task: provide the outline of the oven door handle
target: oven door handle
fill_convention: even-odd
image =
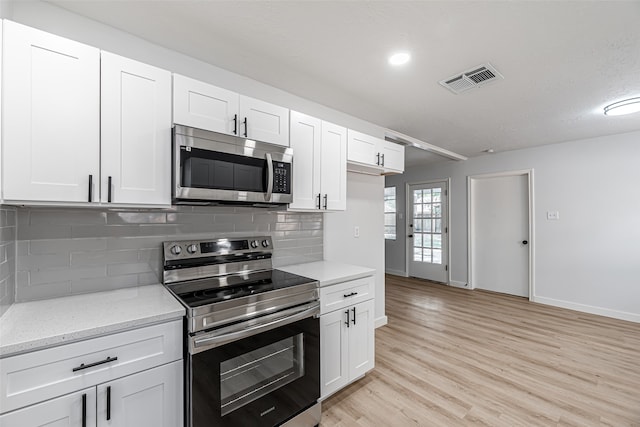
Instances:
[[[267,331],[296,322],[303,319],[319,315],[320,309],[320,302],[314,302],[313,304],[300,307],[296,307],[262,317],[260,323],[247,327],[243,327],[243,323],[233,325],[212,332],[213,335],[209,334],[205,337],[199,338],[191,338],[190,354],[195,354],[208,349],[213,348]]]
[[[267,164],[267,190],[265,196],[265,201],[269,202],[271,200],[273,188],[274,173],[273,166],[273,162],[271,153],[265,153],[265,157]]]

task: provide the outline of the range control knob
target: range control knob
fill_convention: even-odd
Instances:
[[[268,248],[270,244],[268,240],[263,240],[262,242],[262,246],[266,248],[267,246]]]
[[[196,244],[192,244],[187,247],[187,251],[191,254],[193,254],[197,252],[198,248]]]
[[[252,248],[257,248],[259,246],[259,242],[256,240],[255,240],[250,243],[250,244]]]
[[[182,248],[180,246],[176,245],[172,247],[171,247],[170,251],[175,255],[179,255],[182,251]]]

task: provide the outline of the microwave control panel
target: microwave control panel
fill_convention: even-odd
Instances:
[[[290,186],[291,174],[291,163],[286,163],[274,161],[273,164],[274,173],[273,188],[273,193],[280,193],[289,194],[291,185]]]

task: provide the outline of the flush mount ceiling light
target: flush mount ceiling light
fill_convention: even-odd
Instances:
[[[411,57],[409,53],[407,52],[397,52],[389,57],[389,63],[394,66],[398,66],[403,65],[410,61]]]
[[[640,97],[636,97],[617,102],[604,107],[604,114],[606,115],[613,116],[629,114],[633,113],[640,112]]]

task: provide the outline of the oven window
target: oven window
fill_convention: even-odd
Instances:
[[[303,333],[296,335],[268,345],[225,361],[220,364],[221,415],[223,416],[304,376],[304,362]]]

